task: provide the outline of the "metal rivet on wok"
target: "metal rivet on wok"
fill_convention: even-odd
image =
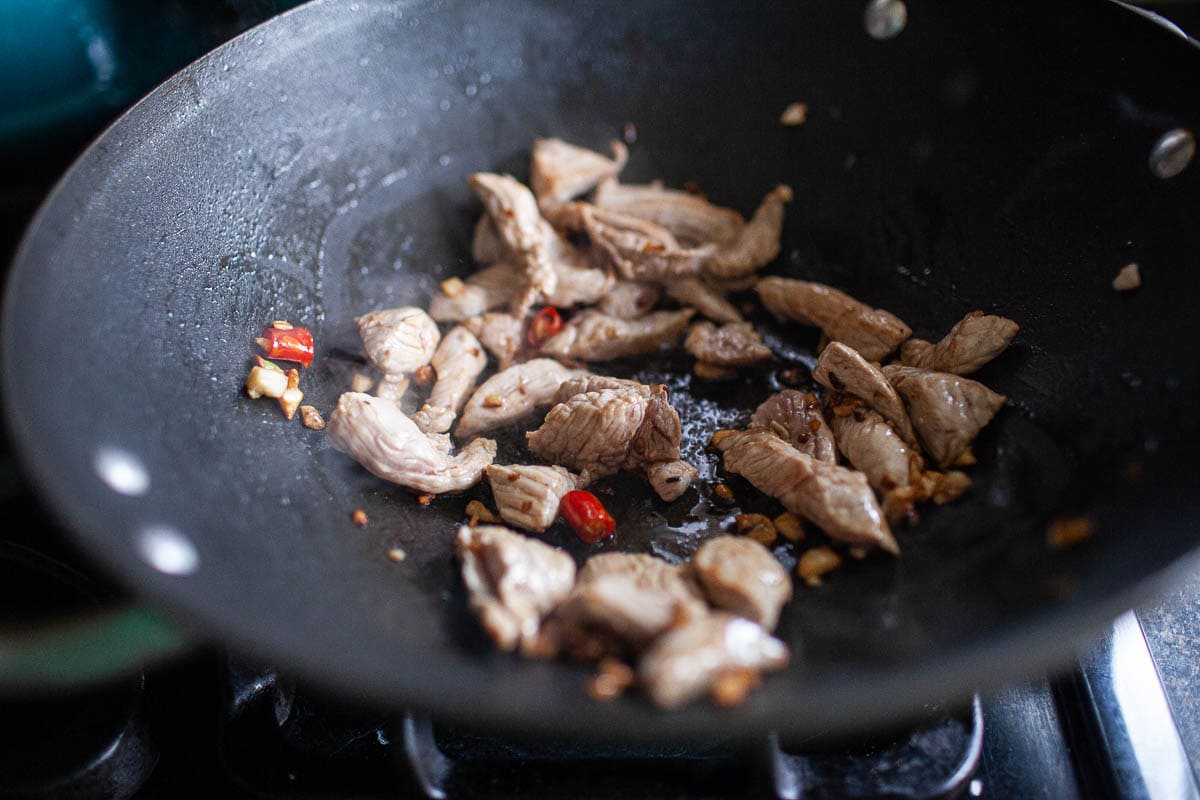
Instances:
[[[114,491],[125,496],[139,496],[145,494],[150,484],[150,478],[146,469],[139,459],[126,451],[117,447],[103,446],[96,451],[93,458],[93,467],[100,479]]]
[[[869,35],[876,40],[883,40],[893,38],[905,29],[907,21],[907,9],[903,0],[869,0],[864,16],[865,27]]]
[[[165,574],[182,576],[194,573],[199,568],[199,555],[193,543],[181,532],[171,527],[163,525],[154,525],[144,528],[139,534],[137,544],[141,556],[153,568]]]
[[[1180,174],[1191,162],[1195,155],[1196,145],[1194,134],[1189,130],[1182,128],[1176,128],[1162,135],[1153,146],[1149,158],[1149,166],[1152,173],[1160,179],[1168,179]]]

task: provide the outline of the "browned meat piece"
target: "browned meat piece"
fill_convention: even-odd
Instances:
[[[500,515],[505,522],[532,531],[541,532],[550,526],[557,516],[560,502],[563,495],[577,487],[576,478],[563,468],[555,466],[493,465],[488,467],[487,474]]]
[[[717,323],[739,323],[744,320],[737,308],[724,298],[722,291],[699,278],[693,277],[682,277],[665,283],[663,287],[667,295],[682,305],[693,307],[703,316]]]
[[[823,462],[836,463],[836,455],[834,435],[826,424],[821,412],[819,401],[815,395],[794,390],[784,390],[770,397],[757,408],[751,419],[751,425],[766,428],[782,437],[801,452]]]
[[[641,685],[657,705],[663,708],[676,708],[704,694],[724,671],[741,668],[762,671],[774,671],[786,666],[789,656],[787,646],[753,621],[721,612],[702,617],[684,626],[671,630],[659,638],[644,655],[639,665],[638,674]]]
[[[903,321],[886,311],[869,307],[846,294],[823,284],[777,277],[767,277],[757,283],[756,290],[767,309],[779,319],[791,320],[821,328],[830,340],[842,342],[856,350],[869,361],[880,361],[912,334],[911,330]]]
[[[883,372],[902,397],[923,447],[939,467],[945,468],[953,463],[1001,408],[1006,398],[978,382],[949,373],[935,372],[894,364],[883,367]]]
[[[598,208],[588,203],[567,203],[555,212],[555,223],[568,229],[587,233],[594,247],[623,279],[663,282],[678,276],[699,274],[704,261],[712,254],[715,246],[709,245],[692,248],[684,248],[667,229],[659,225],[616,212]]]
[[[914,362],[920,358],[922,353],[932,347],[932,343],[928,341],[916,338],[911,338],[900,345],[898,361],[902,364],[911,366]]]
[[[813,379],[835,392],[844,392],[862,400],[871,408],[878,412],[905,442],[915,447],[917,440],[903,402],[880,369],[866,360],[856,351],[840,342],[831,342],[822,352],[812,372]]]
[[[646,409],[642,421],[629,445],[627,466],[636,469],[658,462],[670,462],[678,460],[681,435],[681,422],[677,411],[670,405],[667,387],[661,384],[650,387]]]
[[[500,262],[487,267],[468,277],[465,281],[452,279],[443,283],[441,288],[431,298],[429,314],[433,319],[442,322],[460,322],[500,307],[509,302],[522,282],[521,274],[518,268],[506,262]]]
[[[759,363],[770,358],[773,352],[764,345],[750,323],[730,323],[718,327],[707,320],[693,324],[684,342],[685,349],[700,362],[717,366],[728,367],[744,366]]]
[[[493,460],[496,450],[495,442],[487,439],[477,439],[461,450],[457,456],[451,457],[441,450],[393,403],[361,393],[348,392],[341,395],[336,409],[328,421],[327,434],[333,445],[353,458],[369,471],[383,479],[420,492],[438,494],[466,489],[478,482],[484,470]]]
[[[709,610],[700,589],[685,569],[645,554],[609,553],[595,556],[587,561],[579,573],[575,588],[556,615],[562,625],[564,638],[577,644],[586,639],[598,639],[602,651],[628,646],[636,651],[642,648],[665,630],[705,616]]]
[[[486,366],[487,360],[480,342],[472,333],[462,326],[456,326],[444,338],[433,355],[431,363],[436,373],[436,382],[425,405],[412,418],[420,429],[426,432],[444,432],[449,430],[468,395],[474,387],[476,379]]]
[[[565,381],[560,387],[554,398],[554,404],[565,402],[575,395],[586,392],[597,392],[607,389],[617,391],[632,391],[640,393],[649,399],[652,388],[635,380],[623,379],[609,376],[595,375],[585,373]]]
[[[677,342],[694,312],[690,310],[653,312],[637,319],[627,320],[607,315],[589,308],[573,317],[561,332],[543,344],[542,352],[553,357],[587,361],[603,361],[652,352],[663,345]]]
[[[581,305],[590,305],[604,299],[611,291],[615,281],[606,269],[581,266],[562,260],[555,260],[552,265],[557,277],[557,284],[555,290],[545,295],[545,303],[564,309]],[[574,256],[582,261],[582,256]]]
[[[787,572],[764,545],[744,536],[722,535],[706,540],[697,551],[692,561],[692,567],[712,605],[756,622],[769,632],[775,629],[782,608],[792,596],[792,584]]]
[[[719,279],[732,279],[750,275],[774,259],[779,254],[785,204],[791,201],[793,195],[789,187],[781,185],[772,190],[763,200],[751,219],[743,228],[736,240],[720,247],[704,264],[705,273]]]
[[[659,287],[653,284],[636,281],[620,281],[599,301],[597,308],[602,314],[625,319],[635,319],[648,313],[657,303],[661,293]]]
[[[412,306],[372,312],[357,318],[356,322],[368,359],[385,374],[396,376],[406,375],[429,362],[440,340],[440,333],[436,324],[423,310]]]
[[[511,651],[519,648],[527,654],[537,650],[542,622],[570,593],[575,580],[575,563],[569,555],[540,541],[521,535],[500,526],[480,525],[473,527],[461,526],[455,540],[455,550],[462,563],[462,576],[469,593],[470,604],[488,635],[501,650]]]
[[[719,431],[713,435],[713,444],[724,453],[725,468],[730,472],[741,475],[758,489],[780,500],[786,509],[807,518],[819,526],[832,538],[858,545],[876,545],[893,554],[898,554],[899,547],[888,526],[865,476],[860,472],[817,460],[799,451],[766,429],[753,427],[748,432]]]
[[[472,257],[477,263],[486,265],[491,264],[504,260],[509,254],[489,214],[485,212],[480,218],[475,226],[472,244]]]
[[[666,502],[672,502],[682,496],[698,476],[698,470],[689,463],[681,460],[656,462],[646,466],[645,475],[652,488],[661,499]]]
[[[564,466],[580,473],[581,481],[586,484],[600,477],[616,473],[625,463],[631,442],[641,427],[649,401],[647,397],[637,392],[605,390],[578,394],[550,410],[541,428],[526,434],[530,449],[546,461]]]
[[[711,204],[702,197],[690,192],[666,189],[657,183],[646,185],[622,184],[613,179],[601,182],[592,199],[593,204],[601,208],[663,226],[685,246],[701,245],[710,243],[725,244],[735,241],[745,226],[745,219],[736,211]]]
[[[902,349],[901,358],[904,364],[933,371],[965,375],[973,373],[992,360],[1005,350],[1019,331],[1019,325],[1006,317],[985,314],[981,311],[973,311],[958,322],[942,340],[935,344],[922,348],[917,347]]]
[[[590,190],[603,179],[614,177],[621,171],[628,158],[628,151],[623,143],[613,140],[610,145],[613,153],[612,160],[593,151],[570,144],[558,138],[542,139],[535,139],[532,153],[530,174],[532,188],[542,209],[550,210]]]
[[[468,181],[483,203],[494,224],[500,241],[525,278],[527,287],[521,292],[516,311],[523,312],[537,297],[553,293],[557,287],[557,275],[551,262],[551,249],[557,236],[552,227],[542,218],[535,199],[529,189],[510,176],[491,173],[475,173]]]
[[[882,492],[910,485],[910,476],[920,473],[923,468],[923,460],[917,450],[907,445],[877,412],[865,407],[856,407],[849,415],[833,415],[831,422],[838,448],[854,468],[863,472],[872,487]]]
[[[550,406],[557,391],[565,381],[585,374],[580,370],[572,370],[551,359],[535,359],[513,366],[494,374],[478,387],[464,406],[455,436],[461,441],[483,432],[517,421],[538,409]]]
[[[510,313],[490,312],[478,317],[470,318],[462,323],[467,330],[478,338],[482,344],[497,360],[499,369],[504,370],[511,365],[522,345],[524,326],[522,319]]]

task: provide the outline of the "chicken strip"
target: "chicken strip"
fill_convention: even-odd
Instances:
[[[433,355],[431,363],[436,373],[436,381],[425,405],[413,416],[413,420],[422,431],[429,433],[441,433],[449,430],[487,362],[481,343],[470,331],[460,325],[452,329],[443,339]]]
[[[703,316],[717,323],[739,323],[744,321],[739,311],[723,297],[723,292],[702,279],[695,277],[683,277],[667,282],[662,286],[667,295],[682,305],[693,307]]]
[[[440,322],[460,322],[503,306],[511,300],[522,281],[520,270],[510,263],[500,262],[480,270],[463,281],[451,279],[443,282],[440,290],[432,296],[428,315]]]
[[[530,183],[539,205],[544,210],[548,211],[590,190],[602,180],[616,176],[623,168],[628,158],[628,151],[624,144],[615,140],[609,143],[614,157],[609,159],[593,151],[570,144],[558,138],[542,139],[535,139],[532,153],[530,173]]]
[[[557,234],[541,216],[536,200],[528,188],[510,176],[491,173],[475,173],[468,181],[484,205],[495,226],[499,239],[524,276],[526,284],[515,303],[518,316],[539,298],[554,292],[557,287],[557,275],[552,265],[550,249]]]
[[[576,477],[560,466],[492,465],[487,468],[487,475],[500,515],[505,522],[530,531],[541,532],[551,526],[558,515],[559,505],[563,496],[578,486]]]
[[[635,319],[648,313],[658,302],[661,292],[659,287],[653,284],[637,281],[619,281],[598,303],[597,308],[602,314],[629,320]]]
[[[579,313],[556,335],[543,344],[542,353],[559,358],[588,361],[604,361],[651,352],[666,344],[673,344],[677,342],[694,312],[690,310],[653,312],[637,319],[627,320],[607,315],[589,308]]]
[[[886,311],[869,307],[846,294],[823,284],[777,277],[768,277],[760,280],[755,287],[764,305],[775,317],[821,328],[830,340],[842,342],[856,350],[869,361],[880,361],[911,335],[911,330],[902,320]]]
[[[380,478],[423,493],[439,494],[463,490],[477,483],[486,467],[492,462],[496,452],[495,441],[479,438],[466,446],[454,458],[443,452],[393,403],[361,393],[348,392],[341,395],[336,409],[329,419],[326,431],[333,446],[348,454],[369,471]]]
[[[658,707],[677,708],[705,693],[724,671],[739,668],[773,672],[786,666],[789,656],[787,646],[753,621],[729,614],[719,613],[702,617],[684,626],[671,630],[656,640],[640,661],[638,672],[639,682]]]
[[[892,364],[883,368],[883,372],[903,399],[914,427],[924,448],[938,466],[944,468],[954,463],[1003,405],[1006,398],[978,382],[952,374]]]
[[[787,572],[765,546],[745,536],[720,535],[706,540],[696,552],[691,563],[693,570],[712,605],[756,622],[769,632],[775,629],[782,608],[792,597],[792,584]]]
[[[455,541],[455,550],[461,562],[463,580],[468,590],[470,605],[493,642],[503,651],[520,650],[529,656],[539,650],[539,636],[543,621],[570,593],[575,580],[575,563],[568,554],[537,540],[523,536],[499,525],[460,526]]]
[[[478,317],[470,318],[462,323],[465,328],[476,337],[482,344],[497,360],[499,369],[507,369],[513,362],[522,344],[524,324],[521,318],[510,313],[490,312]]]
[[[546,461],[562,465],[579,473],[581,481],[586,484],[600,477],[616,473],[625,464],[632,440],[641,427],[650,400],[638,392],[604,390],[579,394],[551,409],[541,427],[525,435],[531,450]]]
[[[606,389],[618,391],[632,391],[642,394],[649,400],[651,393],[651,387],[634,380],[585,373],[564,382],[560,387],[554,398],[554,404],[565,402],[575,395],[587,392],[598,392]]]
[[[914,447],[918,446],[916,436],[902,400],[879,368],[866,360],[856,351],[840,342],[831,342],[822,352],[812,372],[812,377],[827,388],[837,392],[844,392],[861,399],[871,408],[878,412],[904,441]]]
[[[678,460],[682,431],[681,421],[678,413],[669,402],[669,392],[664,384],[649,387],[644,415],[634,436],[630,442],[626,466],[632,469],[640,469],[659,462],[673,462]]]
[[[734,279],[750,275],[774,259],[779,254],[781,246],[780,242],[784,217],[784,205],[792,200],[793,195],[790,187],[781,184],[767,194],[751,219],[740,232],[736,240],[720,247],[705,261],[704,270],[707,275],[723,280]]]
[[[747,431],[718,431],[713,435],[712,444],[723,452],[726,470],[744,477],[759,490],[780,500],[786,509],[807,518],[819,526],[832,538],[854,545],[875,545],[893,554],[898,554],[899,547],[886,522],[865,475],[860,472],[817,460],[801,452],[764,428],[752,428]]]
[[[943,339],[936,344],[920,341],[901,349],[901,359],[904,364],[933,371],[965,375],[973,373],[992,360],[1005,350],[1019,331],[1019,324],[1002,316],[988,315],[978,310],[970,313],[957,323]]]
[[[423,310],[413,307],[402,307],[371,312],[357,318],[356,322],[368,359],[385,374],[399,377],[410,373],[429,362],[440,340],[440,332],[435,322]]]
[[[460,442],[483,432],[514,422],[541,408],[549,407],[560,386],[569,379],[587,374],[580,370],[570,369],[551,359],[535,359],[510,367],[491,376],[478,387],[464,406],[455,435]]]
[[[634,217],[598,208],[590,204],[574,202],[566,204],[557,210],[554,217],[556,224],[571,230],[586,232],[597,252],[625,279],[664,282],[679,276],[700,274],[704,261],[715,251],[715,245],[706,245],[693,248],[684,248],[666,228]]]
[[[818,398],[813,393],[804,393],[794,390],[783,390],[770,397],[757,408],[751,419],[751,425],[766,428],[780,436],[801,452],[818,460],[832,464],[837,462],[834,435],[823,419]]]
[[[685,493],[698,476],[698,469],[684,460],[654,462],[646,466],[644,470],[646,478],[657,495],[665,502],[673,502]]]
[[[854,468],[864,473],[870,485],[881,493],[908,486],[912,475],[919,474],[924,464],[919,452],[904,441],[878,412],[860,405],[846,415],[832,415],[831,424],[839,450]]]
[[[730,323],[718,327],[707,320],[692,324],[684,343],[685,349],[702,363],[723,367],[735,367],[756,364],[771,358],[772,352],[763,342],[750,323]]]
[[[508,251],[490,215],[485,211],[477,222],[474,231],[472,242],[472,257],[477,263],[487,265],[501,261],[508,257]]]
[[[562,309],[597,303],[607,297],[612,290],[615,280],[606,269],[576,265],[582,262],[582,257],[576,255],[580,262],[568,262],[564,260],[553,260],[552,267],[557,277],[556,288],[544,296],[545,303]]]
[[[659,183],[644,185],[622,184],[610,179],[601,182],[591,201],[599,208],[637,218],[664,227],[685,246],[732,243],[738,238],[746,224],[744,218],[736,211],[711,204],[703,197],[690,192],[666,189]]]

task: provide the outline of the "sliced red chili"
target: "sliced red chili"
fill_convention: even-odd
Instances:
[[[560,503],[560,513],[581,540],[589,544],[598,542],[614,533],[616,523],[596,496],[589,492],[581,490],[575,490],[565,494]]]
[[[560,314],[553,306],[542,308],[531,320],[527,333],[527,340],[531,346],[539,347],[544,343],[562,330],[564,324]]]
[[[313,361],[315,351],[312,334],[304,327],[285,329],[269,327],[264,330],[263,336],[256,341],[266,352],[268,358],[298,362],[307,368]]]

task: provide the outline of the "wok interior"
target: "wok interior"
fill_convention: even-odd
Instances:
[[[1195,348],[1174,334],[1179,298],[1195,296],[1196,271],[1170,268],[1200,243],[1185,214],[1196,209],[1197,170],[1164,184],[1145,169],[1149,145],[1181,105],[1158,79],[1172,57],[1191,64],[1154,29],[1127,31],[1122,11],[1062,6],[1040,25],[993,7],[986,22],[965,8],[918,9],[900,38],[880,43],[865,36],[858,5],[833,2],[756,9],[702,8],[541,4],[303,9],[220,51],[131,113],[68,181],[26,248],[7,323],[8,369],[20,429],[46,487],[97,554],[148,592],[206,626],[341,690],[511,725],[625,735],[746,731],[772,725],[796,732],[864,722],[1023,668],[1011,638],[1022,626],[1097,604],[1191,548],[1196,464],[1178,456],[1196,440],[1196,416],[1182,413],[1196,383]],[[379,482],[266,402],[248,402],[239,389],[258,329],[273,318],[308,324],[317,336],[318,360],[302,379],[306,398],[327,413],[347,387],[359,348],[352,317],[375,308],[425,303],[441,278],[470,272],[469,237],[479,210],[465,183],[471,171],[508,171],[524,179],[531,139],[548,134],[600,149],[629,123],[637,127],[625,181],[696,182],[713,201],[748,212],[775,182],[794,187],[775,273],[827,282],[904,318],[922,338],[936,338],[974,307],[1002,313],[1023,325],[1015,346],[977,376],[1011,402],[975,444],[974,489],[955,505],[925,510],[917,528],[898,531],[903,557],[850,561],[817,591],[799,587],[778,628],[796,661],[733,714],[697,707],[663,716],[637,698],[598,708],[582,696],[583,669],[495,655],[467,611],[450,544],[466,502],[486,488],[421,507],[408,492]],[[811,360],[816,332],[755,318],[786,357],[733,383],[689,380],[690,359],[676,355],[612,365],[611,373],[667,383],[685,424],[685,455],[713,475],[719,459],[702,448],[713,428],[739,425],[769,392],[777,369]],[[617,540],[588,549],[557,526],[545,535],[580,558],[607,549],[647,550],[682,558],[738,509],[710,504],[704,487],[667,506],[635,478],[616,477],[604,499],[620,524]],[[136,533],[151,524],[171,524],[196,542],[202,569],[186,580],[156,574],[137,557]],[[113,498],[89,470],[88,453],[114,443],[145,460],[154,482],[145,498]],[[1097,540],[1065,554],[1047,552],[1044,527],[1051,517],[1084,512],[1099,522]],[[13,354],[72,373],[96,406],[86,422],[45,369],[14,370]],[[87,353],[66,352],[55,332],[69,321],[104,333]],[[1109,280],[1130,259],[1142,262],[1147,286],[1128,298],[1112,291]],[[729,480],[744,512],[776,508],[738,479]],[[1155,48],[1160,60],[1109,58],[1111,43]],[[516,429],[501,433],[501,462],[527,460]],[[802,128],[779,126],[778,113],[794,100],[810,106]],[[950,673],[957,655],[984,671]],[[397,566],[383,554],[398,544],[409,558]],[[371,517],[365,530],[349,523],[355,507]]]

